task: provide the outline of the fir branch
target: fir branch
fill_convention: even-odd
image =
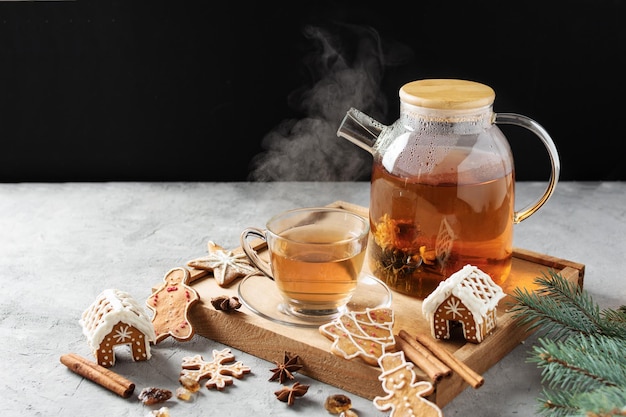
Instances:
[[[590,295],[551,270],[549,274],[536,279],[539,289],[533,293],[517,288],[512,295],[516,302],[511,309],[520,325],[526,325],[528,330],[540,330],[545,334],[538,339],[539,346],[535,346],[528,362],[535,363],[542,369],[543,397],[539,399],[540,405],[539,412],[550,417],[582,416],[593,417],[626,416],[626,305],[616,310],[606,309],[601,311]]]
[[[602,334],[609,336],[626,336],[626,316],[610,310],[601,311],[587,292],[582,290],[575,284],[568,281],[559,274],[550,269],[549,274],[536,278],[535,283],[539,286],[538,290],[532,293],[525,289],[516,288],[512,295],[516,302],[511,309],[521,325],[529,325],[528,330],[539,329],[557,339],[564,337],[571,332],[580,333],[587,335]],[[617,320],[615,314],[622,319]],[[607,319],[609,314],[613,319]]]
[[[540,403],[539,413],[543,415],[548,415],[552,417],[570,417],[574,416],[597,417],[605,417],[626,416],[626,407],[620,404],[624,404],[625,395],[623,388],[617,387],[605,387],[592,391],[586,392],[582,392],[574,394],[568,391],[543,391],[544,397]]]
[[[548,415],[552,417],[567,417],[577,415],[578,407],[574,405],[573,394],[566,391],[550,391],[543,389],[543,398],[539,398],[539,414]]]
[[[582,391],[594,389],[604,386],[618,386],[626,381],[626,340],[594,336],[585,336],[581,334],[577,334],[561,342],[543,339],[538,340],[541,346],[534,348],[535,356],[530,358],[528,362],[534,362],[544,369],[543,376],[549,387],[577,391]]]
[[[604,317],[615,326],[626,326],[626,306],[622,306],[617,310],[612,310],[608,309],[603,311]]]
[[[626,407],[625,403],[626,395],[626,390],[622,387],[603,387],[593,391],[579,393],[576,397],[576,402],[577,408],[583,411],[587,417],[599,417],[622,416],[626,416]]]

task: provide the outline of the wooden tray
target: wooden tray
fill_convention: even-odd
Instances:
[[[228,313],[215,310],[210,303],[210,298],[221,295],[237,296],[238,281],[225,288],[218,286],[211,274],[200,270],[190,269],[192,274],[192,286],[200,293],[201,301],[190,311],[190,320],[196,331],[200,335],[272,362],[282,360],[285,353],[299,356],[305,367],[300,372],[321,381],[368,399],[386,395],[378,379],[380,368],[368,365],[358,359],[347,360],[330,353],[331,341],[320,334],[317,328],[304,328],[284,325],[270,321],[257,315],[243,306],[239,310]],[[497,329],[480,344],[467,343],[463,341],[451,342],[441,342],[448,350],[478,373],[483,373],[505,356],[528,336],[528,332],[518,326],[506,310],[506,305],[512,300],[508,297],[499,302]],[[537,277],[552,269],[571,282],[577,283],[582,289],[585,265],[520,249],[515,249],[510,282],[531,282]],[[394,334],[404,329],[411,334],[431,332],[421,312],[421,301],[393,291],[392,307],[395,315]],[[428,398],[442,408],[469,386],[454,372],[450,377],[445,378],[437,384],[435,393]],[[340,201],[332,204],[358,213],[366,217],[368,213],[367,208]],[[414,367],[419,379],[428,380],[418,367]]]

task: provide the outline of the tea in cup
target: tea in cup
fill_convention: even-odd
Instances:
[[[277,215],[268,221],[265,229],[251,227],[244,229],[241,235],[241,246],[253,264],[274,281],[284,301],[280,307],[285,314],[317,320],[324,320],[334,318],[345,308],[356,288],[364,261],[369,230],[369,220],[342,208],[316,207],[291,210]],[[255,237],[267,242],[269,262],[261,258],[256,250],[250,245],[249,239]]]

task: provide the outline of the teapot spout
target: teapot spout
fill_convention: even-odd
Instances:
[[[375,143],[382,131],[386,126],[375,120],[369,116],[354,108],[350,108],[340,125],[336,135],[342,137],[372,154],[373,154],[373,147]]]

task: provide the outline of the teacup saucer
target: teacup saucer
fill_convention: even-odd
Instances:
[[[247,277],[240,282],[238,289],[239,298],[246,307],[256,314],[271,321],[285,325],[303,327],[318,327],[329,320],[316,320],[292,315],[287,313],[286,309],[283,305],[283,300],[274,281],[267,277],[257,275]],[[346,306],[344,311],[363,311],[367,309],[390,307],[392,300],[392,294],[389,288],[377,278],[367,274],[361,274],[355,291],[350,301]]]

